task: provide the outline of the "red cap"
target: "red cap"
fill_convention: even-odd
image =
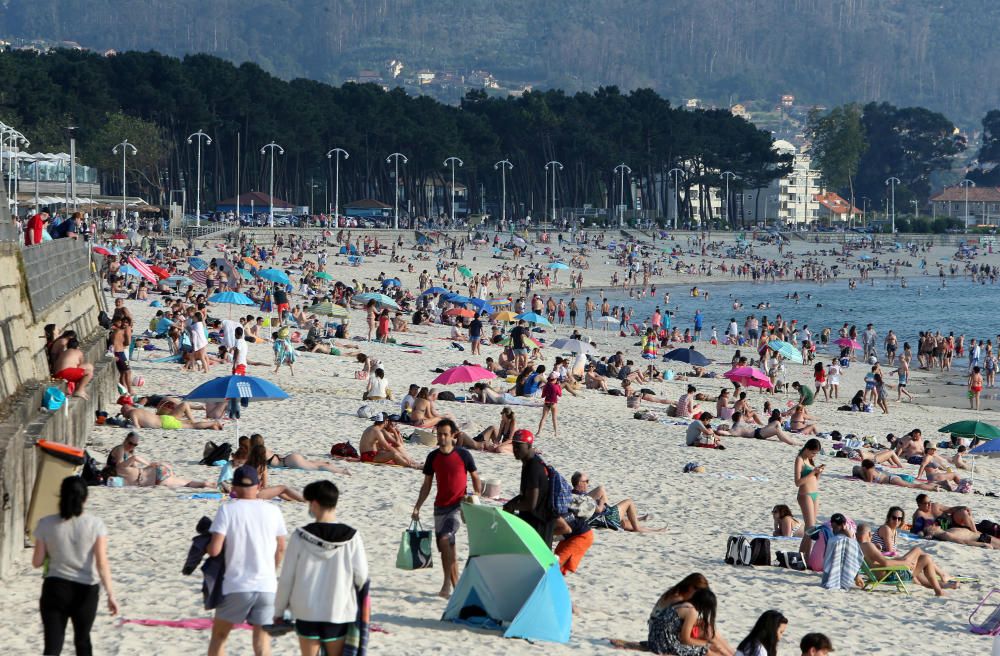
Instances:
[[[515,431],[512,437],[512,441],[516,443],[533,444],[535,437],[533,433],[526,429],[520,429]]]
[[[134,405],[133,399],[127,395],[122,395],[117,399],[117,404],[130,406]]]

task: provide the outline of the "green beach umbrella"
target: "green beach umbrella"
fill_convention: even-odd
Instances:
[[[328,302],[323,302],[308,308],[306,311],[324,316],[340,318],[345,318],[349,315],[347,311],[344,307]]]
[[[330,274],[326,272],[321,271],[314,273],[314,276],[321,279],[329,281],[333,281],[334,277]]]
[[[460,274],[467,278],[473,277],[473,273],[467,266],[463,265],[464,266],[460,266],[458,270]]]
[[[801,353],[795,346],[788,342],[780,340],[770,340],[767,346],[786,359],[799,364],[803,363],[803,357]]]
[[[976,437],[980,439],[989,440],[1000,438],[1000,429],[994,425],[976,420],[964,420],[949,424],[938,429],[938,432],[952,434],[962,437],[971,438]]]

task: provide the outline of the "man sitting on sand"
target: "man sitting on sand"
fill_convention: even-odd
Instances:
[[[701,405],[694,403],[696,391],[695,385],[688,385],[686,393],[680,396],[676,405],[676,416],[679,418],[696,418],[701,412]]]
[[[639,516],[635,502],[629,498],[614,504],[610,504],[604,486],[600,485],[588,491],[589,478],[585,473],[577,471],[571,476],[571,483],[574,494],[588,496],[594,499],[596,503],[595,513],[591,519],[592,525],[594,518],[601,518],[609,529],[619,527],[625,531],[636,532],[661,532],[666,528],[652,529],[641,526],[640,521],[648,520],[648,515]]]
[[[901,459],[909,463],[918,465],[923,462],[924,454],[924,447],[922,433],[919,429],[915,429],[907,435],[903,437],[897,442],[896,449],[897,453]]]
[[[692,420],[687,429],[686,444],[689,446],[722,449],[726,448],[719,442],[719,435],[728,435],[728,432],[721,429],[717,429],[713,430],[710,426],[710,422],[714,417],[708,412],[702,412],[697,418]]]
[[[54,361],[53,369],[55,372],[52,377],[62,379],[75,385],[73,396],[80,398],[87,399],[86,388],[94,376],[94,366],[86,362],[82,350],[80,350],[78,339],[74,336],[67,339],[65,349],[61,351]]]
[[[587,389],[595,389],[608,392],[607,379],[597,373],[595,365],[591,364],[586,367],[585,376],[585,385]]]
[[[382,412],[373,417],[373,424],[364,430],[360,438],[359,447],[360,459],[362,463],[393,464],[417,469],[421,466],[410,457],[392,432],[386,430],[386,417]]]
[[[121,412],[122,416],[138,428],[157,428],[166,430],[189,429],[222,430],[222,424],[217,420],[192,421],[185,419],[179,419],[169,414],[160,415],[149,409],[126,405],[122,407]]]

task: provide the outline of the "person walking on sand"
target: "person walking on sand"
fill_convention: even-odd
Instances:
[[[554,437],[558,437],[557,414],[557,405],[562,393],[562,389],[560,385],[557,372],[552,372],[541,391],[543,402],[543,408],[536,436],[540,435],[546,416],[551,413]]]
[[[968,378],[968,393],[970,404],[970,409],[980,410],[980,396],[983,386],[983,378],[979,366],[974,366]]]
[[[318,652],[330,656],[342,653],[348,628],[356,622],[358,592],[369,579],[368,561],[360,533],[353,527],[336,522],[336,509],[340,492],[332,481],[320,480],[307,484],[303,491],[313,522],[298,528],[291,535],[278,583],[275,605],[275,624],[280,621],[286,609],[292,611],[302,656],[315,656]]]
[[[35,546],[31,562],[34,568],[45,566],[41,597],[39,603],[44,639],[44,654],[58,656],[62,650],[67,622],[72,619],[75,651],[80,656],[91,656],[93,652],[90,635],[99,603],[100,582],[106,591],[108,608],[112,616],[119,613],[112,586],[111,571],[107,554],[107,530],[103,521],[96,516],[83,513],[89,490],[86,484],[78,475],[63,478],[60,488],[58,514],[41,517],[35,530]]]
[[[223,598],[216,609],[208,651],[208,656],[223,656],[229,635],[234,625],[246,622],[253,626],[252,643],[254,656],[271,656],[270,636],[262,628],[272,623],[275,616],[276,571],[284,555],[287,532],[281,512],[277,506],[258,498],[261,482],[254,466],[242,465],[233,472],[232,493],[235,498],[218,509],[210,530],[212,536],[205,553],[212,558],[225,552],[226,571],[222,589]]]
[[[439,447],[429,453],[423,466],[424,480],[411,516],[414,521],[418,521],[421,507],[428,497],[433,481],[437,481],[437,492],[434,502],[434,513],[435,535],[441,556],[444,581],[438,596],[448,599],[457,584],[459,575],[455,545],[456,535],[462,524],[461,505],[467,489],[467,477],[471,478],[475,495],[481,495],[482,486],[473,457],[467,449],[455,446],[459,431],[455,423],[449,419],[444,419],[435,426]]]

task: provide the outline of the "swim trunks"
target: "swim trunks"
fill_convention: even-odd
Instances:
[[[171,415],[161,415],[161,425],[162,429],[169,430],[176,430],[182,428],[182,425],[179,419],[176,418]]]
[[[119,372],[126,372],[130,369],[128,360],[124,351],[118,351],[114,353],[115,359],[116,367]]]
[[[375,462],[375,458],[379,452],[376,451],[368,451],[360,453],[360,461],[364,463],[371,463]]]
[[[82,368],[72,367],[68,368],[65,368],[54,374],[55,379],[56,378],[62,379],[68,382],[77,383],[87,374]]]

